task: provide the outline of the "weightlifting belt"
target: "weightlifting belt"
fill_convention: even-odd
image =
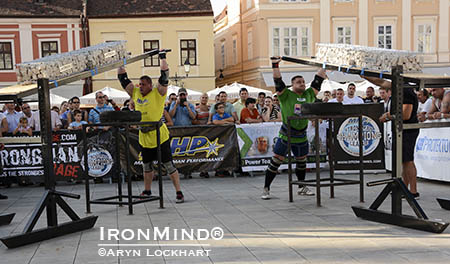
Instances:
[[[156,130],[156,127],[152,126],[142,126],[138,129],[143,133],[147,133],[151,131]]]
[[[306,132],[307,128],[301,129],[303,130],[298,130],[294,128],[291,127],[290,131],[292,139],[293,138],[303,138],[306,136]],[[287,137],[288,135],[288,129],[287,125],[283,123],[280,129],[280,134],[281,134]]]

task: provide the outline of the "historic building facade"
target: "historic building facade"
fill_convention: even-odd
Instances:
[[[306,57],[315,56],[315,43],[340,43],[416,51],[424,54],[426,65],[426,72],[438,74],[450,74],[448,68],[450,59],[449,44],[450,37],[449,30],[450,0],[444,0],[250,0],[227,0],[227,7],[215,19],[215,47],[217,87],[235,81],[258,87],[267,88],[273,86],[269,57],[275,55],[297,57]],[[308,79],[312,78],[314,68],[282,62],[281,68],[286,81],[290,82],[290,76],[300,73]]]

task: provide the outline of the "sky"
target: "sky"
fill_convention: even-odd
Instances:
[[[226,0],[210,0],[214,13],[214,16],[218,15],[223,9],[224,8],[226,4]]]

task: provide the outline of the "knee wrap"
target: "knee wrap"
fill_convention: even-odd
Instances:
[[[131,82],[128,77],[127,74],[128,73],[121,73],[123,74],[118,74],[118,78],[120,82],[122,87],[125,89],[126,89],[126,88]]]
[[[164,168],[165,167],[168,174],[169,175],[170,175],[176,171],[177,170],[173,164],[173,163],[174,162],[171,161],[163,163]]]
[[[161,70],[161,75],[159,79],[158,80],[159,84],[163,85],[164,86],[168,85],[168,74],[169,74],[168,70]]]
[[[305,158],[297,160],[296,161],[296,171],[305,171],[306,169],[306,165],[307,159]]]
[[[153,170],[150,162],[146,163],[143,163],[143,171],[146,172],[152,172]]]
[[[325,79],[317,75],[315,75],[315,77],[313,81],[311,83],[311,87],[317,90],[318,91],[320,91],[322,83],[324,80]]]
[[[275,157],[272,157],[272,158],[268,166],[268,170],[274,173],[277,173],[278,171],[278,169],[282,163],[282,160],[279,159]]]

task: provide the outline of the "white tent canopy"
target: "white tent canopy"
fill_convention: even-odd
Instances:
[[[58,95],[50,93],[50,103],[52,107],[55,106],[60,107],[61,103],[65,101],[66,101],[67,103],[68,99]],[[38,108],[38,102],[31,102],[29,104],[32,110],[37,110]],[[26,100],[28,99],[32,100],[36,99],[36,96],[31,96],[28,98],[23,98]]]
[[[234,83],[230,85],[226,85],[222,87],[216,88],[212,90],[207,92],[208,95],[210,100],[214,100],[214,97],[222,91],[225,91],[227,94],[227,98],[230,99],[239,99],[239,92],[241,88],[245,88],[247,89],[249,93],[249,97],[256,98],[258,97],[258,93],[263,92],[268,96],[272,96],[272,92],[268,90],[257,88],[235,82]]]
[[[194,90],[188,89],[186,89],[188,94],[188,96],[187,100],[190,101],[200,101],[200,100],[202,93]],[[170,94],[174,93],[178,95],[178,91],[181,87],[176,86],[172,85],[169,85],[168,88],[167,94],[167,98],[168,98]]]
[[[125,100],[130,99],[130,97],[127,92],[109,87],[104,87],[103,89],[90,93],[81,97],[80,96],[80,100],[81,104],[88,105],[95,105],[97,104],[95,94],[100,91],[104,94],[107,95],[109,99],[113,99],[117,104],[123,104]]]

